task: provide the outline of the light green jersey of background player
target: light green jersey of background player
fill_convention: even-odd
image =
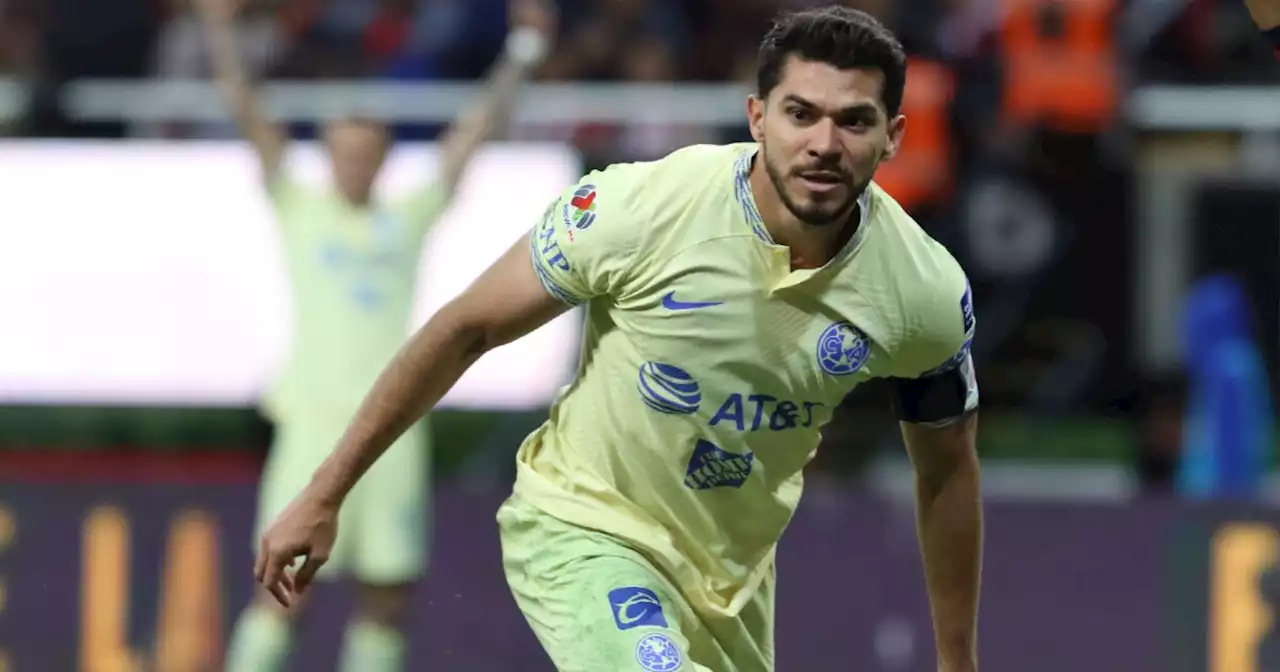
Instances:
[[[346,199],[335,189],[307,186],[281,174],[269,186],[269,194],[280,228],[289,275],[293,312],[293,338],[285,361],[268,393],[265,408],[275,417],[327,408],[349,415],[406,338],[412,317],[414,290],[425,235],[448,205],[448,191],[438,183],[427,184],[399,200],[359,207]],[[315,446],[321,452],[330,446]]]
[[[772,243],[754,204],[747,181],[755,144],[689,147],[657,162],[619,165],[589,175],[550,206],[530,238],[535,269],[547,290],[568,303],[586,303],[587,325],[579,376],[550,410],[550,417],[519,449],[515,496],[562,521],[611,534],[649,557],[674,580],[693,608],[708,616],[734,616],[770,571],[776,544],[801,498],[803,466],[812,458],[833,408],[859,383],[879,377],[913,378],[949,366],[967,367],[967,410],[979,401],[967,352],[975,324],[967,281],[958,263],[875,184],[859,200],[861,225],[842,251],[822,269],[792,271],[788,249]]]

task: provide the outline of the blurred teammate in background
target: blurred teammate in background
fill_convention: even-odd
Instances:
[[[332,164],[333,188],[312,188],[295,181],[285,162],[287,136],[283,129],[268,119],[241,66],[233,29],[238,0],[200,0],[219,83],[226,93],[238,125],[255,150],[282,235],[292,282],[294,336],[287,362],[266,398],[265,410],[278,427],[262,480],[259,504],[259,532],[301,491],[342,432],[370,387],[402,342],[412,315],[413,291],[424,235],[446,209],[474,152],[502,122],[521,84],[549,46],[555,15],[539,0],[513,0],[510,13],[515,26],[483,96],[442,138],[438,177],[399,202],[375,203],[373,188],[391,142],[390,131],[379,121],[351,119],[328,124],[323,133]],[[357,611],[346,634],[340,670],[351,672],[379,672],[400,670],[404,647],[400,630],[409,590],[424,570],[428,527],[428,435],[422,422],[399,439],[351,497],[343,515],[344,531],[333,552],[333,573],[344,569],[361,584]],[[239,620],[227,654],[229,672],[270,672],[279,669],[290,647],[292,613],[260,595]]]
[[[916,468],[919,531],[941,672],[976,671],[976,622],[980,574],[981,520],[975,439],[978,391],[969,351],[975,327],[972,298],[961,266],[871,180],[878,165],[895,154],[907,123],[900,114],[907,60],[898,39],[866,13],[835,6],[782,17],[763,40],[748,121],[755,143],[684,148],[656,162],[620,164],[589,175],[550,204],[539,224],[415,335],[379,379],[333,454],[264,536],[255,574],[285,604],[306,590],[316,570],[332,555],[340,517],[380,454],[487,351],[520,337],[576,305],[586,304],[587,328],[579,374],[519,450],[515,491],[498,513],[507,578],[518,605],[558,668],[567,672],[765,671],[774,669],[775,548],[800,499],[802,476],[833,410],[856,385],[873,378],[890,378],[908,452]],[[833,575],[831,600],[852,600]],[[300,555],[306,558],[295,575],[286,570]]]

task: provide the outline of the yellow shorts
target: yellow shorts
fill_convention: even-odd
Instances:
[[[405,434],[369,469],[345,500],[340,516],[338,538],[333,552],[318,576],[329,579],[345,572],[362,582],[378,585],[393,585],[414,581],[424,572],[428,550],[430,518],[430,466],[428,432],[424,421]],[[258,519],[254,541],[255,552],[262,532],[310,480],[313,473],[334,448],[345,429],[350,415],[330,413],[318,413],[278,420],[275,437],[259,487]]]
[[[560,672],[771,672],[774,668],[774,600],[775,576],[771,573],[758,592],[736,617],[729,619],[706,619],[696,614],[672,582],[644,556],[607,535],[561,522],[512,497],[500,509],[498,515],[506,577],[519,607]]]

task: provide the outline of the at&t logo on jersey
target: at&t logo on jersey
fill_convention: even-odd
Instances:
[[[645,404],[653,410],[667,414],[692,414],[698,410],[701,400],[699,385],[689,373],[675,366],[657,362],[647,362],[640,367],[637,388]]]
[[[758,431],[765,429],[772,431],[784,431],[800,427],[811,427],[815,422],[814,410],[825,407],[821,402],[805,401],[800,402],[782,399],[767,394],[745,394],[733,393],[728,396],[708,423],[711,427],[729,423],[739,431]]]
[[[573,197],[562,208],[562,217],[566,226],[571,229],[585,230],[596,220],[596,208],[595,201],[597,194],[594,185],[582,185],[576,190]]]
[[[704,490],[722,487],[740,488],[746,481],[750,475],[755,456],[752,452],[742,455],[726,451],[705,440],[698,440],[688,465],[684,482],[687,487],[697,490]]]
[[[682,663],[682,656],[678,647],[670,637],[662,633],[652,633],[644,637],[637,643],[636,654],[636,661],[645,670],[649,672],[673,672],[679,669]]]
[[[669,627],[657,595],[651,589],[634,586],[615,588],[608,593],[607,598],[610,604],[617,629],[623,631],[642,626],[655,627]]]
[[[848,322],[842,321],[832,324],[823,331],[818,340],[816,356],[819,366],[828,374],[842,376],[855,373],[865,364],[870,355],[870,342],[863,332]]]

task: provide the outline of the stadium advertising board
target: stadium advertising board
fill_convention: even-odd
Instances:
[[[243,143],[116,143],[12,141],[0,143],[0,316],[5,326],[0,335],[0,403],[244,406],[257,399],[282,357],[292,323],[277,227],[259,181],[257,164]],[[469,284],[480,272],[536,223],[549,201],[579,176],[578,158],[562,145],[490,145],[474,160],[453,206],[431,233],[423,252],[414,322],[418,324]],[[516,409],[546,405],[571,373],[577,357],[578,318],[570,313],[517,342],[487,354],[443,401],[449,407]],[[392,152],[378,188],[381,196],[396,196],[432,178],[436,157],[434,146],[404,145]],[[323,154],[315,145],[299,145],[288,159],[293,173],[308,183],[328,180]]]
[[[1163,501],[1110,504],[991,501],[986,508],[988,527],[982,617],[984,669],[1047,672],[1191,672],[1260,672],[1269,668],[1272,636],[1267,576],[1280,548],[1280,531],[1256,512],[1219,511]],[[12,670],[205,672],[216,667],[232,621],[249,596],[254,465],[229,472],[212,464],[199,467],[200,482],[165,477],[147,481],[139,468],[98,469],[128,480],[69,480],[63,468],[53,481],[38,482],[0,464],[0,649]],[[871,672],[933,672],[932,643],[909,502],[888,501],[865,493],[812,489],[784,539],[779,556],[777,649],[780,670],[838,669]],[[501,493],[469,494],[446,488],[437,494],[431,578],[416,597],[410,641],[412,669],[539,672],[551,670],[511,599],[502,576],[494,517]],[[316,595],[291,670],[332,670],[350,590],[344,588]]]

